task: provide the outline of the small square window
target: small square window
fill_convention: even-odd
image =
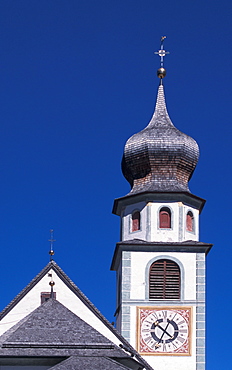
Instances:
[[[47,301],[51,298],[51,292],[42,292],[41,295],[41,304],[42,304]],[[56,299],[56,292],[53,292],[53,298]]]

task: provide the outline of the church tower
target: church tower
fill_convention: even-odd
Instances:
[[[154,369],[165,370],[205,370],[205,257],[213,245],[199,242],[199,219],[205,200],[191,193],[188,184],[197,164],[199,153],[198,145],[194,139],[179,131],[173,124],[168,114],[165,101],[163,81],[166,72],[163,66],[163,58],[167,53],[163,48],[163,37],[160,50],[156,53],[161,57],[161,67],[157,72],[160,81],[154,115],[149,124],[140,132],[129,138],[125,145],[122,163],[122,173],[131,185],[130,193],[114,201],[113,213],[121,217],[121,241],[116,245],[111,268],[117,272],[117,297],[116,320],[117,329],[146,360]]]

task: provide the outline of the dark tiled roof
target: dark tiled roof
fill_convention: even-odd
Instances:
[[[159,87],[156,105],[154,114],[148,126],[140,132],[129,138],[125,146],[122,162],[122,170],[124,175],[131,185],[132,189],[130,194],[136,194],[145,191],[182,191],[184,192],[189,191],[188,182],[192,175],[197,163],[199,155],[199,149],[197,144],[194,139],[179,131],[173,124],[170,119],[166,107],[163,86],[162,83]]]
[[[34,330],[30,329],[26,334],[25,329],[29,324],[27,323],[28,317],[31,321],[34,316],[32,315],[38,315],[37,310],[36,310],[27,317],[23,319],[0,337],[0,345],[3,344],[3,346],[0,350],[0,356],[50,356],[52,347],[52,355],[57,356],[69,356],[74,354],[82,356],[85,355],[89,355],[89,351],[91,350],[91,356],[101,354],[101,356],[109,354],[120,358],[120,353],[124,355],[126,353],[105,338],[109,343],[104,342],[104,347],[100,342],[91,347],[91,342],[88,347],[86,343],[76,343],[76,345],[69,346],[62,345],[68,343],[52,343],[49,339],[46,347],[44,342],[41,347],[40,341],[31,343],[28,336],[32,339],[35,334]],[[119,340],[119,344],[122,343],[133,353],[135,357],[143,366],[146,370],[153,370],[146,362],[109,322],[101,313],[81,291],[55,262],[51,260],[45,267],[13,300],[2,312],[0,316],[0,320],[15,306],[52,268],[59,277],[68,287],[103,323]],[[28,339],[20,344],[19,341],[23,331]],[[47,303],[45,303],[37,309],[41,312],[46,308]],[[51,309],[55,308],[58,302],[56,300]],[[61,320],[57,325],[61,325],[63,320]],[[41,330],[41,341],[43,335]],[[69,311],[72,315],[76,316],[76,315]],[[77,334],[73,333],[73,337]],[[111,348],[112,344],[115,348]],[[57,330],[54,327],[54,332]],[[58,334],[63,336],[65,334]]]
[[[117,361],[110,358],[100,357],[81,357],[73,356],[59,364],[56,365],[49,370],[74,370],[78,369],[85,370],[104,370],[122,370],[131,369],[131,367],[128,367],[121,364]],[[138,369],[138,365],[136,368]]]
[[[91,326],[76,315],[55,299],[50,299],[43,304],[5,333],[0,338],[0,359],[6,356],[29,357],[33,357],[45,356],[49,358],[53,357],[57,357],[61,359],[69,357],[68,359],[53,367],[55,369],[75,369],[79,368],[84,369],[143,369],[146,365],[141,361],[137,361],[130,356]]]
[[[112,342],[111,342],[91,326],[81,319],[59,302],[53,299],[50,299],[40,306],[29,315],[26,321],[13,332],[3,344],[14,344],[17,346],[20,344],[25,345],[30,343],[30,346],[42,344],[65,347],[74,346],[89,346],[93,345],[108,346],[112,346]]]

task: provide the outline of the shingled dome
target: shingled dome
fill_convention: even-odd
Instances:
[[[125,145],[122,163],[122,171],[132,188],[130,194],[134,194],[147,191],[168,192],[189,192],[188,183],[196,166],[199,156],[199,147],[195,140],[182,132],[175,128],[168,114],[165,102],[164,89],[161,81],[158,91],[157,101],[154,114],[148,126],[140,132],[129,138]]]

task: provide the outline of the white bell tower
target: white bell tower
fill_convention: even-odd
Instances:
[[[204,205],[204,200],[190,193],[188,184],[197,163],[199,155],[199,149],[195,140],[181,132],[174,126],[169,117],[166,107],[162,80],[166,73],[163,67],[163,58],[167,53],[163,48],[163,38],[161,38],[161,47],[158,53],[161,57],[161,67],[157,72],[160,82],[154,115],[146,128],[129,138],[125,146],[122,164],[122,172],[131,185],[130,194],[115,200],[113,212],[121,218],[121,241],[116,245],[111,268],[117,272],[117,299],[116,318],[117,328],[121,333],[138,351],[154,369],[165,370],[205,370],[205,257],[212,245],[199,242],[199,215]]]

